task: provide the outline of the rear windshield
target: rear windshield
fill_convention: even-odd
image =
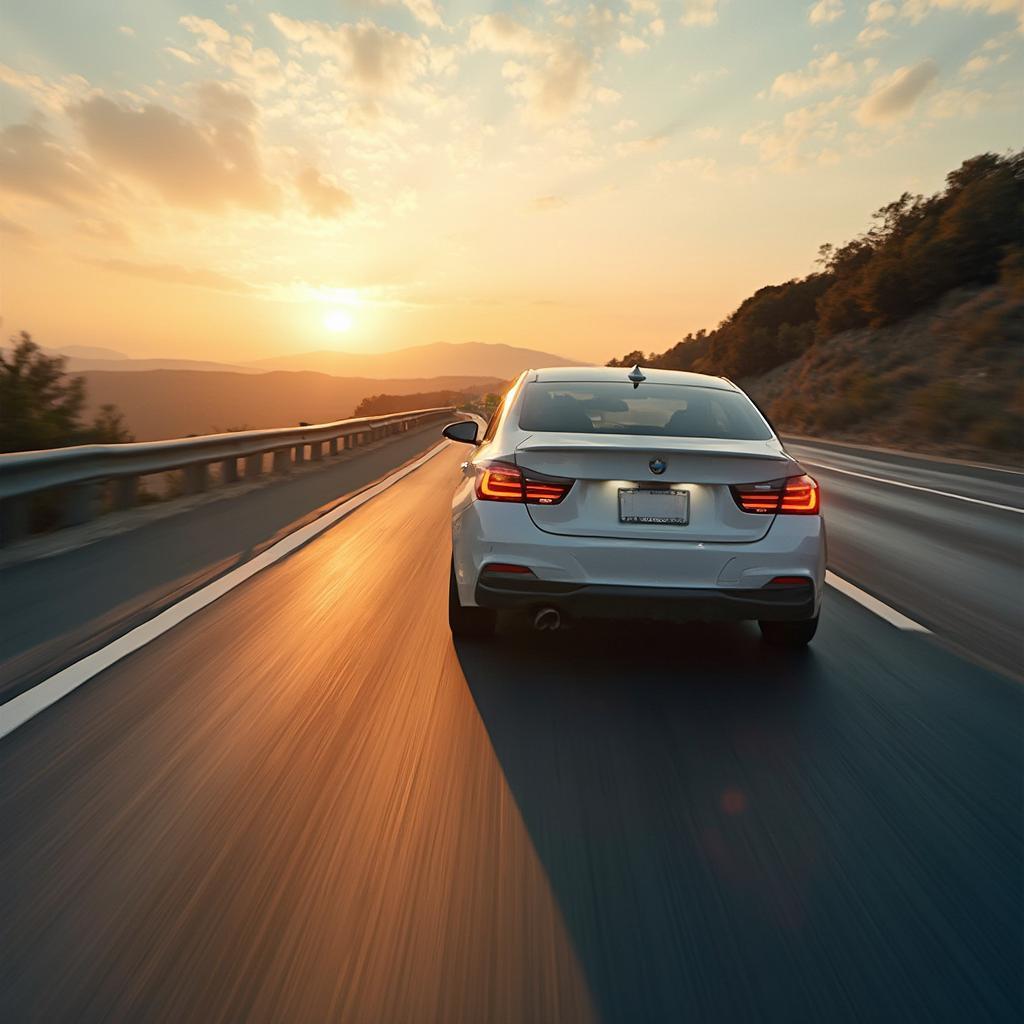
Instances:
[[[643,383],[636,389],[628,382],[568,383],[532,383],[526,386],[519,426],[525,431],[647,435],[656,436],[716,438],[742,440],[768,440],[773,435],[750,401],[741,393],[718,389],[683,385]]]

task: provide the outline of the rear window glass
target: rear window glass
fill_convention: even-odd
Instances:
[[[636,389],[628,382],[607,382],[597,383],[565,382],[561,383],[532,383],[526,386],[519,426],[525,431],[647,435],[656,436],[716,438],[742,440],[767,440],[773,435],[751,402],[739,392],[682,385],[643,383]]]

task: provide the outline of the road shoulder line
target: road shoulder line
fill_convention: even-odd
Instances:
[[[980,505],[999,510],[1013,512],[1019,514],[1024,514],[1024,509],[1006,505],[919,485],[840,468],[811,460],[799,459],[798,461],[803,465],[890,485],[928,493]]]
[[[825,575],[825,583],[853,600],[897,628],[905,631],[931,635],[931,630],[872,596],[829,570]]]
[[[201,588],[99,649],[75,662],[0,706],[0,739],[64,697],[107,668],[148,644],[266,568],[281,560],[336,523],[419,468],[448,446],[450,442],[442,441],[423,455],[363,490],[324,515],[290,533],[251,559]]]

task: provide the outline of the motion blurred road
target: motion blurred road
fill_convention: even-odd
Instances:
[[[507,625],[492,644],[452,644],[446,623],[449,499],[462,454],[452,446],[290,557],[247,582],[0,740],[0,1019],[7,1021],[751,1021],[1016,1021],[1022,1013],[1021,683],[980,662],[1019,666],[1018,610],[999,603],[1019,592],[1020,515],[839,473],[878,475],[879,460],[814,448],[824,486],[834,569],[934,630],[935,637],[901,630],[830,589],[815,645],[803,655],[781,654],[761,644],[755,626],[579,628],[550,636]],[[1017,481],[947,467],[920,486],[962,493],[1008,505]]]

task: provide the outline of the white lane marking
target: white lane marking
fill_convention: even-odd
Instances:
[[[1024,514],[1024,509],[1012,506],[1005,505],[927,487],[875,476],[836,467],[803,459],[798,459],[799,463],[829,471],[861,478],[883,483],[893,486],[906,488],[942,496],[1001,510]]]
[[[924,634],[931,634],[931,630],[918,623],[830,571],[826,571],[825,578],[826,583],[899,629]]]
[[[417,469],[451,444],[443,441],[415,461],[405,466],[371,486],[317,519],[283,538],[252,559],[215,580],[98,650],[44,680],[0,706],[0,738],[4,737],[99,673],[148,644],[266,568],[280,560]]]

